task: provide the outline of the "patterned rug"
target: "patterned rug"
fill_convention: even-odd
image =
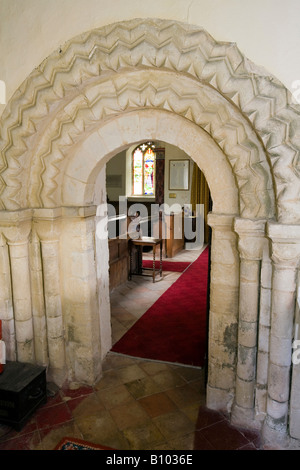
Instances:
[[[110,448],[105,446],[104,446],[85,441],[80,439],[74,438],[64,437],[55,448],[54,450],[114,450]]]

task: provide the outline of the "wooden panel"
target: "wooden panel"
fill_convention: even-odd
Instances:
[[[171,212],[170,216],[165,216],[166,230],[166,238],[165,242],[166,246],[166,255],[168,258],[172,258],[184,248],[184,237],[183,216],[183,212],[175,214]]]
[[[109,261],[109,269],[110,287],[110,291],[124,283],[128,280],[129,272],[129,264],[128,239],[122,239],[117,238],[109,240],[109,252],[110,256]]]

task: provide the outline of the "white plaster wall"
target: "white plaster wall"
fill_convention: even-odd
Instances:
[[[6,102],[28,75],[54,50],[71,38],[88,30],[118,21],[127,20],[138,17],[143,18],[155,17],[185,22],[203,27],[218,41],[235,42],[244,55],[256,64],[262,66],[269,72],[283,82],[285,86],[296,94],[295,81],[300,80],[300,64],[298,59],[300,47],[300,30],[299,26],[300,6],[299,0],[180,0],[85,0],[0,0],[0,79],[6,83]],[[0,116],[5,106],[0,103]]]

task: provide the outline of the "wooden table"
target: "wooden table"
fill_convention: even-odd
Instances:
[[[132,274],[139,275],[151,275],[155,283],[156,273],[159,273],[162,278],[162,239],[158,237],[158,239],[150,237],[142,237],[137,239],[129,239],[130,253],[130,273],[129,278],[131,279]],[[152,268],[143,268],[143,247],[150,246],[153,248],[153,263]],[[155,265],[156,248],[158,245],[160,248],[160,263],[159,268],[157,271]],[[138,247],[137,253],[138,257],[137,262],[136,269],[133,269],[133,253],[134,247]],[[149,274],[145,274],[144,271],[149,271],[149,270],[153,273]]]

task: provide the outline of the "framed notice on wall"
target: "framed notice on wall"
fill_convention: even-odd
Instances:
[[[169,165],[169,190],[189,190],[189,174],[190,160],[170,160]]]

